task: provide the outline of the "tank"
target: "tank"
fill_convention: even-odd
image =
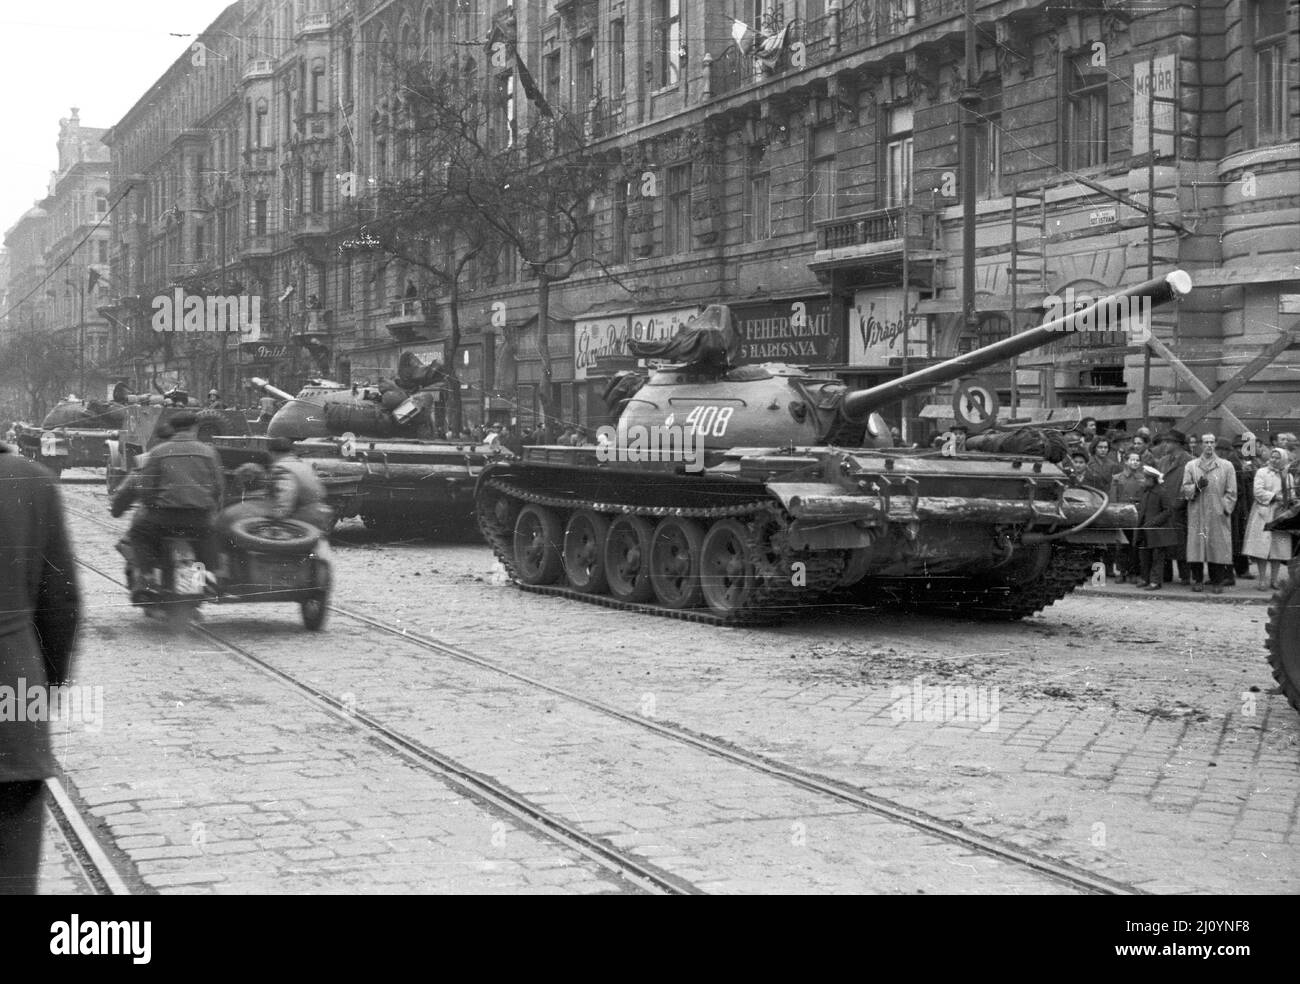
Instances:
[[[24,455],[47,466],[57,474],[67,467],[104,467],[106,463],[105,441],[115,436],[122,424],[125,407],[122,403],[68,399],[60,402],[47,414],[39,427],[21,421],[14,425],[16,442]]]
[[[352,385],[313,379],[294,396],[257,377],[249,381],[266,395],[283,402],[266,427],[265,437],[216,438],[224,458],[254,460],[270,438],[293,440],[296,455],[310,462],[326,487],[328,500],[339,519],[359,516],[367,527],[387,535],[427,534],[450,535],[476,530],[473,491],[477,476],[489,460],[509,453],[470,442],[438,440],[432,427],[442,376],[438,367],[423,365],[409,354],[402,357],[395,380],[377,385]]]
[[[105,449],[106,483],[110,495],[136,467],[140,456],[169,436],[169,420],[182,411],[194,413],[198,419],[196,433],[199,438],[218,447],[224,465],[229,471],[248,460],[263,464],[269,460],[263,448],[243,452],[220,446],[222,441],[232,442],[248,435],[250,426],[240,411],[175,406],[162,404],[160,396],[123,406],[119,430],[106,437],[101,434],[101,448]]]
[[[476,495],[479,526],[509,576],[524,588],[679,617],[726,623],[778,619],[796,608],[835,601],[964,610],[986,618],[1018,619],[1060,599],[1090,575],[1098,546],[1124,542],[1121,530],[1138,523],[1134,506],[1110,504],[1104,494],[1084,487],[1042,454],[978,451],[954,438],[941,449],[896,449],[879,410],[915,393],[955,380],[1061,338],[1062,332],[1121,328],[1129,301],[1161,305],[1190,291],[1190,276],[1178,271],[1110,296],[1084,310],[869,389],[850,393],[843,382],[787,365],[732,367],[739,345],[725,309],[714,305],[673,340],[634,347],[635,354],[686,361],[654,371],[640,389],[623,379],[610,387],[618,418],[596,447],[528,447],[517,460],[490,464],[479,477]],[[1045,447],[1065,449],[1059,435]]]

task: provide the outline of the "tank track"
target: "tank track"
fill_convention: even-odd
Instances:
[[[679,507],[640,507],[627,504],[542,495],[515,487],[499,479],[488,479],[485,484],[517,507],[530,504],[561,510],[587,509],[596,512],[629,514],[652,520],[669,516],[705,520],[732,518],[743,522],[748,530],[750,555],[756,557],[755,584],[743,608],[724,614],[704,608],[675,609],[652,603],[626,602],[607,595],[590,594],[562,585],[529,585],[519,582],[513,554],[513,524],[500,521],[494,510],[478,509],[480,531],[512,580],[521,588],[532,593],[552,595],[611,608],[714,625],[730,626],[774,623],[830,594],[839,582],[847,560],[843,551],[795,551],[788,546],[784,534],[792,520],[775,500],[753,500],[736,506],[687,508]],[[805,565],[798,586],[791,575],[797,562]],[[519,510],[513,507],[509,512],[512,517]]]
[[[1010,585],[993,583],[985,587],[974,587],[977,582],[988,578],[962,577],[953,586],[921,583],[921,578],[899,591],[899,601],[905,606],[931,612],[939,610],[987,621],[1015,621],[1036,613],[1065,597],[1092,575],[1093,548],[1055,544],[1047,568],[1041,576]]]
[[[1294,710],[1300,713],[1300,678],[1288,672],[1286,647],[1288,638],[1293,646],[1300,637],[1300,566],[1293,563],[1289,569],[1289,577],[1286,583],[1274,593],[1269,606],[1269,618],[1266,628],[1267,656],[1274,678]],[[1300,653],[1292,652],[1290,661],[1293,667],[1300,661]]]

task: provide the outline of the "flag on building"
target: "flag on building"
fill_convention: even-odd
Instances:
[[[732,18],[732,24],[731,35],[743,55],[747,53],[747,47],[746,38],[751,36],[752,32],[747,24],[739,20]]]
[[[781,59],[785,53],[792,21],[788,22],[779,32],[770,36],[760,36],[754,52],[756,58],[768,74],[776,71]]]
[[[509,58],[513,61],[514,71],[528,99],[535,104],[543,116],[550,117],[554,115],[553,111],[519,53],[516,40],[511,36],[498,24],[494,24],[487,40],[487,53],[489,66],[493,64],[493,55],[498,44],[503,45]]]

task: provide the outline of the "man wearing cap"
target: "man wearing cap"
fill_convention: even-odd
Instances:
[[[1177,561],[1179,566],[1178,577],[1183,584],[1190,584],[1190,575],[1186,552],[1187,536],[1187,502],[1182,497],[1181,488],[1185,467],[1193,459],[1185,447],[1186,437],[1181,431],[1171,428],[1159,433],[1156,438],[1158,459],[1157,464],[1164,476],[1163,487],[1166,497],[1173,505],[1172,526],[1176,532],[1175,542],[1164,551],[1165,561],[1169,566],[1168,579],[1172,581],[1172,561]]]
[[[1237,497],[1236,475],[1231,465],[1216,455],[1216,435],[1206,433],[1201,436],[1201,456],[1186,464],[1181,489],[1183,498],[1188,501],[1188,525],[1187,556],[1191,569],[1194,593],[1202,591],[1203,571],[1201,564],[1209,563],[1211,591],[1220,595],[1232,564],[1231,516]]]
[[[219,510],[224,490],[224,475],[219,455],[211,445],[198,441],[196,412],[184,410],[173,415],[169,421],[175,435],[150,451],[132,479],[122,483],[111,501],[111,515],[120,516],[138,499],[144,508],[132,525],[128,537],[137,559],[136,570],[143,571],[158,567],[164,539],[172,536],[183,537],[192,541],[199,558],[209,570],[216,570],[218,555],[212,536],[215,518]]]
[[[1164,485],[1164,474],[1157,467],[1147,466],[1142,469],[1145,482],[1142,498],[1139,503],[1139,524],[1138,537],[1141,583],[1144,590],[1159,590],[1163,587],[1165,552],[1177,543],[1178,533],[1174,526],[1175,501]]]
[[[206,404],[206,408],[211,409],[224,410],[226,408],[220,397],[220,392],[216,389],[211,389],[208,393],[208,399]]]

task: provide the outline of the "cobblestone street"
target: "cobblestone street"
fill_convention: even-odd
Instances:
[[[978,843],[1057,863],[1129,890],[1159,893],[1294,893],[1300,885],[1296,820],[1300,720],[1274,688],[1263,654],[1263,605],[1126,596],[1123,588],[1085,589],[1022,623],[995,625],[877,610],[811,612],[778,628],[721,629],[526,594],[506,584],[481,543],[384,542],[352,523],[335,535],[335,612],[322,635],[304,632],[292,604],[205,608],[206,635],[171,635],[127,605],[124,589],[83,568],[88,617],[74,683],[104,689],[102,722],[63,726],[58,749],[69,786],[129,883],[164,892],[639,892],[586,848],[556,841],[545,828],[488,803],[423,764],[427,748],[644,865],[653,876],[701,892],[1041,893],[1081,889]],[[63,483],[79,557],[114,577],[120,576],[101,485]],[[45,892],[82,892],[69,853],[52,831],[46,842]],[[376,721],[411,745],[397,748],[367,726]]]

